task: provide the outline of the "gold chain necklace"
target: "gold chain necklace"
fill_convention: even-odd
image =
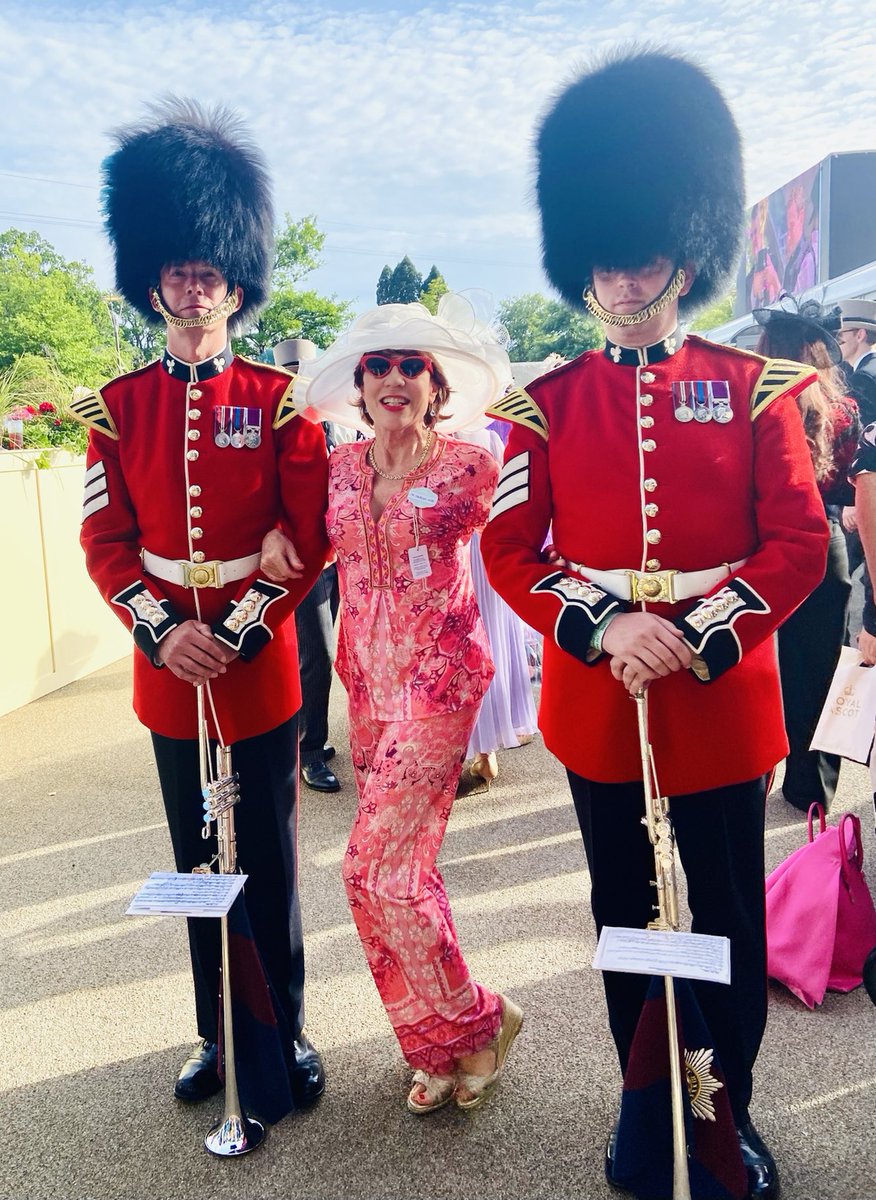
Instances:
[[[417,463],[408,471],[401,474],[394,474],[384,471],[377,466],[374,455],[374,441],[369,447],[367,453],[367,461],[376,474],[386,479],[396,481],[403,480],[416,473],[423,465],[431,449],[433,436],[430,430],[423,450]]]

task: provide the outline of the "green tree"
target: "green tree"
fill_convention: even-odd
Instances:
[[[286,212],[284,225],[276,234],[276,249],[272,275],[272,291],[270,300],[251,327],[233,340],[233,350],[257,358],[263,358],[277,342],[289,337],[305,337],[322,347],[327,346],[351,319],[352,307],[348,302],[320,295],[314,290],[305,290],[296,286],[320,264],[326,235],[318,229],[315,216],[310,215],[296,221]]]
[[[421,288],[420,300],[431,313],[436,313],[440,297],[448,292],[449,288],[444,278],[434,264],[429,273],[423,281]]]
[[[106,298],[108,302],[117,315],[120,335],[131,348],[133,355],[133,367],[138,368],[152,361],[162,353],[166,344],[166,327],[163,322],[159,325],[148,321],[140,312],[123,299],[114,295]]]
[[[387,303],[413,303],[419,301],[423,282],[419,273],[407,254],[396,266],[393,270],[388,290],[389,296]]]
[[[0,235],[0,349],[0,370],[25,354],[48,359],[71,387],[78,384],[98,385],[117,374],[118,368],[112,319],[109,310],[88,266],[79,262],[65,260],[52,245],[36,234],[10,229]],[[120,347],[123,366],[127,369],[134,357],[127,344]]]
[[[510,338],[510,355],[513,361],[540,361],[552,354],[558,354],[565,359],[574,358],[586,350],[600,346],[604,340],[601,328],[593,318],[573,310],[560,301],[552,300],[538,293],[530,293],[504,300],[499,306],[499,319],[507,330]]]
[[[389,298],[392,276],[392,270],[387,263],[383,268],[379,277],[376,290],[376,304],[380,306],[390,302]]]
[[[721,299],[699,311],[689,325],[690,329],[696,331],[707,331],[718,327],[732,320],[736,294],[734,289]]]

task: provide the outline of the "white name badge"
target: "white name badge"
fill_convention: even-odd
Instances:
[[[427,487],[416,487],[408,490],[407,497],[413,506],[419,508],[429,508],[433,507],[437,504],[438,496],[433,490]]]
[[[409,548],[408,553],[409,560],[413,576],[416,580],[431,575],[431,565],[429,559],[428,550],[425,545],[420,545]]]

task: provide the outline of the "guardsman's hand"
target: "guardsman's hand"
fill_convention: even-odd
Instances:
[[[166,666],[179,678],[194,685],[198,685],[225,673],[227,663],[237,657],[237,653],[216,640],[209,625],[195,620],[187,620],[170,632],[160,643],[155,653],[155,661]]]
[[[669,621],[652,613],[636,612],[617,615],[609,625],[602,640],[602,650],[610,656],[610,668],[614,677],[633,695],[654,680],[678,670],[689,668],[693,659],[692,651],[683,638],[683,634]]]
[[[278,528],[268,532],[263,539],[261,550],[260,571],[271,581],[276,583],[303,578],[304,564],[300,559],[293,543]]]
[[[862,628],[858,635],[858,647],[864,664],[871,666],[876,665],[876,636],[872,635]]]

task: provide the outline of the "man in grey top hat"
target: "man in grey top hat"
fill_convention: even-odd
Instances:
[[[848,372],[849,384],[861,410],[862,424],[866,425],[876,420],[876,303],[864,300],[848,300],[841,303],[842,325],[837,337]]]
[[[295,610],[302,698],[299,751],[301,778],[308,787],[321,792],[337,792],[342,785],[327,763],[336,752],[328,743],[328,712],[334,653],[334,629],[339,605],[338,568],[332,563],[325,567],[311,589]],[[307,338],[289,338],[278,343],[272,350],[275,364],[297,374],[300,363],[314,360],[319,352],[317,346]],[[329,450],[333,445],[332,428],[327,422],[323,426]]]

